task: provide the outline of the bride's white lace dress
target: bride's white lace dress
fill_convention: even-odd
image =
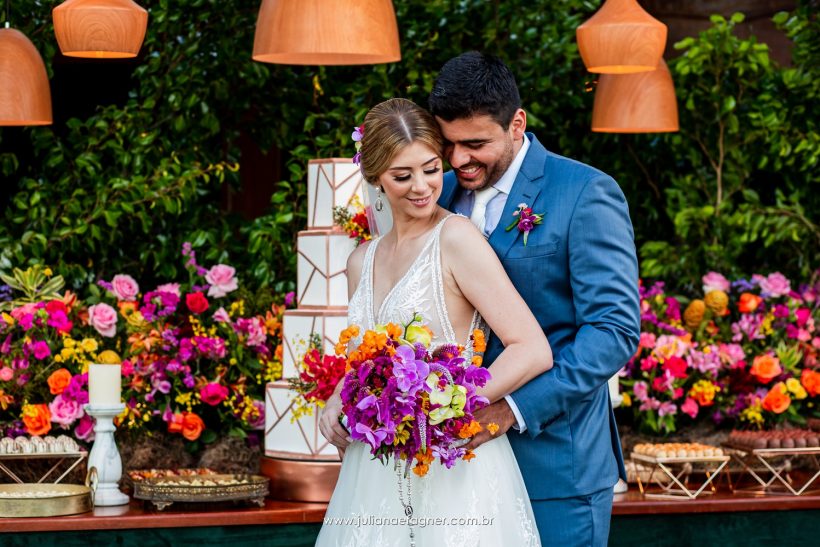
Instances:
[[[401,479],[404,502],[409,487],[415,525],[412,529],[417,547],[481,546],[486,547],[506,546],[523,547],[541,545],[523,479],[505,434],[477,448],[471,462],[459,461],[450,470],[435,461],[425,477],[420,478],[410,472],[409,479]],[[371,457],[368,445],[354,441],[345,454],[338,483],[331,500],[316,545],[325,547],[410,546],[410,529],[399,495],[399,478],[392,461],[385,465]],[[390,322],[407,324],[415,313],[420,313],[435,334],[433,346],[448,343],[464,343],[469,333],[455,333],[449,319],[444,299],[439,240],[446,218],[432,230],[422,251],[404,276],[390,291],[377,311],[373,308],[373,260],[380,238],[371,242],[366,251],[360,282],[349,304],[349,323],[359,325],[364,330]],[[480,322],[476,313],[473,327]]]

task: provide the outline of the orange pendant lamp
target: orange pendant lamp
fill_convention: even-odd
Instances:
[[[643,10],[636,0],[606,0],[603,6],[588,20],[576,29],[576,36],[581,56],[588,71],[596,73],[606,73],[621,74],[655,70],[662,57],[667,39],[667,27]]]
[[[299,65],[348,65],[385,63],[399,61],[401,57],[397,24],[392,0],[263,0],[257,20],[252,58],[259,62]]]
[[[25,35],[16,29],[4,28],[0,30],[0,126],[52,125],[52,112],[49,82],[44,63],[37,49]]]
[[[142,45],[147,27],[148,12],[131,0],[67,0],[52,10],[55,34],[62,53],[66,56],[92,58],[132,58],[137,55]]]
[[[678,113],[674,85],[667,64],[662,59],[655,71],[630,74],[602,74],[599,78],[594,101],[592,124],[592,132],[632,133],[674,132],[679,130]]]

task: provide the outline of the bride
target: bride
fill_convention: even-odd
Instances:
[[[406,99],[392,99],[375,106],[365,118],[360,165],[366,181],[378,187],[378,201],[386,199],[392,211],[393,227],[388,233],[357,248],[348,260],[349,322],[365,329],[390,322],[407,324],[418,312],[434,333],[433,346],[448,343],[466,344],[473,329],[484,321],[506,347],[489,368],[493,379],[478,392],[493,403],[552,367],[552,354],[544,333],[513,286],[489,244],[468,219],[450,213],[437,205],[443,182],[443,137],[430,113]],[[372,457],[366,444],[351,441],[338,419],[341,412],[341,381],[324,409],[320,425],[323,435],[343,453],[341,473],[316,544],[323,547],[435,545],[530,546],[540,544],[526,488],[505,434],[476,448],[474,460],[457,462],[451,470],[434,461],[425,477],[397,474],[391,461],[387,466]],[[409,501],[413,506],[412,518],[406,518],[402,503]]]

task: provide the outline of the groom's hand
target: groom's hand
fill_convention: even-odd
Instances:
[[[466,448],[472,450],[498,436],[505,434],[517,420],[505,398],[490,405],[475,412],[474,417],[483,427],[482,431],[475,435],[465,447]],[[489,431],[487,427],[489,423],[494,423],[498,425],[498,430],[493,434]]]
[[[333,445],[343,450],[350,444],[351,440],[348,432],[345,428],[339,421],[339,417],[342,412],[342,403],[340,395],[340,390],[338,387],[327,401],[323,409],[322,416],[319,425],[320,430],[323,436]]]

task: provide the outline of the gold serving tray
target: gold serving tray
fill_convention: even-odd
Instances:
[[[249,500],[262,507],[269,490],[269,478],[256,475],[244,475],[218,474],[209,475],[174,477],[159,477],[146,479],[134,483],[134,498],[150,501],[160,510],[175,502],[215,502],[239,500]],[[219,484],[220,481],[233,481],[240,481],[240,484]],[[217,484],[200,484],[207,481]],[[191,484],[195,480],[199,484]]]
[[[0,484],[0,518],[41,517],[49,517],[78,514],[88,512],[93,509],[92,487],[87,486],[67,484],[25,484]],[[33,492],[41,494],[44,497],[23,497],[23,494]]]

